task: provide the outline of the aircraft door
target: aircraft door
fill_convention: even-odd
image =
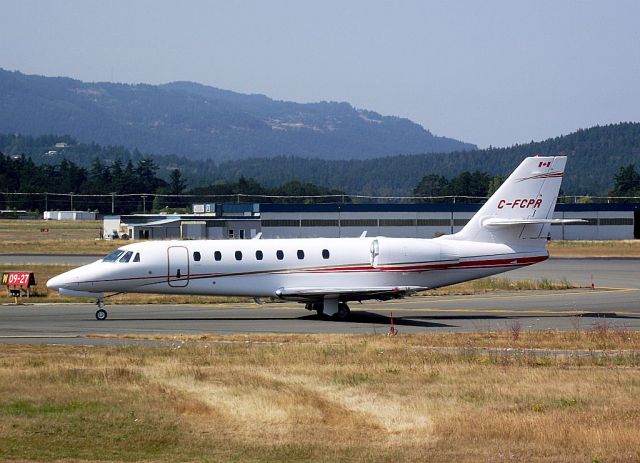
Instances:
[[[188,285],[189,279],[189,268],[188,251],[186,247],[176,246],[168,247],[168,285],[174,287],[184,287]]]
[[[371,244],[370,251],[370,262],[371,266],[375,268],[376,267],[378,266],[378,257],[380,253],[379,248],[379,244],[378,240],[374,240]]]

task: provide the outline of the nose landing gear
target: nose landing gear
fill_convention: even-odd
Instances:
[[[101,321],[106,319],[107,317],[107,312],[104,308],[105,304],[104,299],[100,298],[96,300],[96,305],[98,309],[95,314],[97,320]]]

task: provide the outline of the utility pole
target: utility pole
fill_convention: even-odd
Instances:
[[[73,194],[75,193],[71,192],[70,193],[70,210],[73,211]]]
[[[48,211],[48,193],[45,193],[45,211]]]
[[[113,216],[114,212],[115,208],[114,209],[115,203],[115,192],[112,192],[111,195],[112,199],[111,204],[111,213]]]
[[[145,195],[140,196],[142,197],[143,203],[143,214],[146,214],[146,200],[147,196]]]

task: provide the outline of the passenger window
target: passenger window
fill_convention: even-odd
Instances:
[[[297,252],[297,256],[300,260],[304,259],[304,251],[302,250],[298,250]]]
[[[197,251],[193,253],[193,260],[195,261],[199,261],[201,260],[201,256],[200,252],[197,252]]]
[[[215,251],[214,253],[214,257],[215,261],[221,261],[222,257],[221,252],[219,251]]]
[[[256,254],[256,259],[259,260],[263,260],[263,252],[261,250],[257,250],[255,256]]]
[[[323,259],[329,259],[330,255],[329,250],[325,249],[322,250],[322,255]]]
[[[240,251],[236,251],[235,254],[235,259],[239,261],[242,260],[242,252]]]
[[[134,257],[133,262],[140,262],[140,253],[136,253]]]
[[[120,258],[119,262],[122,263],[128,263],[131,258],[134,252],[128,251]]]
[[[283,260],[284,256],[284,254],[282,250],[278,250],[276,253],[276,256],[278,260]]]

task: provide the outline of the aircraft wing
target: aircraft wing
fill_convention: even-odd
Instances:
[[[325,297],[335,297],[345,301],[352,300],[362,300],[371,299],[386,300],[406,297],[427,288],[416,286],[399,286],[397,287],[367,287],[363,288],[343,287],[331,287],[327,288],[307,287],[282,287],[275,291],[275,295],[280,298],[285,300],[300,301],[315,301],[320,300]]]

